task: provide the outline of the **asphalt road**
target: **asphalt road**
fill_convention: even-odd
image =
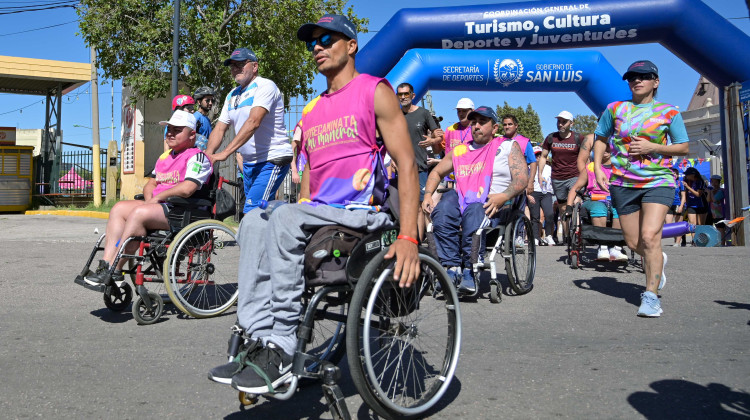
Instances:
[[[668,279],[661,301],[665,312],[660,319],[642,319],[635,316],[644,284],[643,273],[609,265],[572,270],[563,262],[563,247],[540,247],[534,291],[524,296],[503,296],[502,304],[489,303],[486,284],[483,298],[462,304],[463,341],[459,364],[451,389],[430,418],[515,419],[546,418],[697,418],[750,418],[750,252],[745,248],[665,248],[669,256]],[[156,325],[138,326],[130,313],[112,313],[104,307],[101,295],[72,283],[98,236],[93,229],[104,230],[106,220],[73,217],[0,215],[0,418],[58,418],[265,419],[330,418],[318,385],[305,386],[289,401],[262,401],[249,408],[240,408],[235,390],[206,380],[207,369],[223,362],[226,342],[235,317],[234,311],[217,318],[197,320],[169,311]],[[345,367],[341,385],[353,418],[375,418],[358,396]]]

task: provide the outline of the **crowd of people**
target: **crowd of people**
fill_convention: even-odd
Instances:
[[[633,98],[610,104],[600,117],[595,133],[576,133],[573,114],[563,109],[556,117],[557,129],[536,146],[520,132],[515,115],[497,115],[493,105],[476,106],[470,98],[461,98],[455,106],[457,121],[443,130],[430,112],[414,104],[415,92],[408,82],[394,88],[384,79],[360,73],[354,68],[358,45],[356,28],[345,16],[328,14],[299,28],[297,35],[311,53],[319,72],[326,77],[327,89],[305,106],[290,143],[284,121],[283,96],[274,82],[259,75],[258,58],[250,48],[236,48],[224,62],[238,85],[227,94],[214,128],[207,117],[214,104],[216,92],[206,86],[173,99],[173,115],[166,123],[165,150],[144,193],[146,202],[123,202],[116,205],[107,227],[105,257],[96,273],[86,279],[93,284],[104,284],[118,238],[165,224],[166,195],[190,195],[203,188],[213,164],[236,155],[244,187],[243,215],[237,237],[240,246],[238,324],[247,337],[239,358],[210,370],[209,378],[255,395],[269,392],[289,378],[304,287],[302,250],[316,230],[329,224],[370,231],[393,226],[396,221],[378,209],[384,203],[383,186],[398,184],[400,232],[385,258],[396,258],[394,277],[401,287],[409,287],[419,273],[418,250],[431,223],[438,257],[462,293],[471,294],[478,289],[469,258],[472,233],[479,228],[497,225],[515,200],[522,198],[533,227],[533,241],[538,245],[559,245],[569,233],[563,221],[580,197],[575,191],[586,189],[584,204],[595,226],[605,226],[610,211],[614,228],[621,228],[627,247],[643,257],[646,287],[637,316],[657,317],[663,312],[658,294],[665,284],[666,255],[661,251],[662,224],[677,221],[685,211],[689,223],[704,223],[707,213],[719,218],[723,197],[719,178],[711,178],[712,191],[693,167],[681,179],[672,167],[675,157],[688,153],[686,130],[677,107],[655,100],[659,83],[658,68],[648,60],[635,61],[624,74]],[[279,207],[269,214],[257,207],[263,200],[272,200],[291,167],[293,180],[300,183],[300,202]],[[626,260],[623,248],[600,246],[596,253],[598,259]],[[231,126],[231,141],[221,145]],[[201,135],[208,140],[203,143],[195,141]]]

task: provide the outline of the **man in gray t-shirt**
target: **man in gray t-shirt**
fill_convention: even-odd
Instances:
[[[415,96],[413,86],[408,83],[401,83],[397,88],[397,95],[403,112],[407,122],[407,126],[415,154],[415,159],[418,169],[420,188],[420,202],[423,200],[427,178],[429,171],[428,159],[433,158],[431,154],[439,148],[443,138],[443,132],[429,111],[412,103]],[[420,211],[418,223],[420,238],[424,236],[424,229],[425,223],[424,214]]]

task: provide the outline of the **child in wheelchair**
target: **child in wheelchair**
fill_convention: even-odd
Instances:
[[[571,218],[574,212],[573,207],[580,197],[584,200],[578,203],[582,210],[578,212],[580,221],[571,221],[574,227],[577,223],[587,223],[598,228],[605,228],[609,225],[614,229],[620,229],[619,217],[616,210],[611,204],[608,191],[601,189],[596,182],[593,161],[587,165],[586,174],[581,174],[571,189],[568,195],[565,213],[566,218]],[[628,257],[623,251],[622,247],[618,245],[610,246],[600,242],[597,251],[596,261],[627,261]],[[602,168],[607,176],[611,175],[610,148],[608,144],[604,154]],[[597,241],[592,238],[593,242]]]
[[[177,109],[168,121],[162,121],[158,124],[167,126],[166,141],[170,149],[159,157],[149,180],[143,189],[144,200],[130,200],[118,202],[110,212],[106,230],[106,238],[103,256],[95,272],[84,277],[84,281],[93,286],[105,284],[109,281],[110,266],[114,263],[120,242],[134,236],[143,236],[150,230],[164,230],[169,229],[168,215],[171,207],[166,201],[169,197],[189,197],[198,198],[207,194],[210,187],[207,182],[212,172],[212,166],[209,160],[199,149],[194,147],[196,136],[196,119],[191,113]],[[126,260],[121,258],[111,279],[115,281],[121,281],[125,278],[120,271]],[[132,241],[124,252],[132,253],[138,244]]]

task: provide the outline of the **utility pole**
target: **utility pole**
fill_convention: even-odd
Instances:
[[[179,55],[179,40],[180,18],[180,0],[174,0],[173,30],[172,72],[171,99],[178,95],[178,85],[179,69],[178,65]]]
[[[100,145],[99,118],[98,83],[98,78],[96,60],[96,51],[92,44],[90,48],[91,56],[91,89],[92,111],[92,142],[93,164],[92,172],[93,190],[94,207],[100,207],[102,203],[101,178]]]

